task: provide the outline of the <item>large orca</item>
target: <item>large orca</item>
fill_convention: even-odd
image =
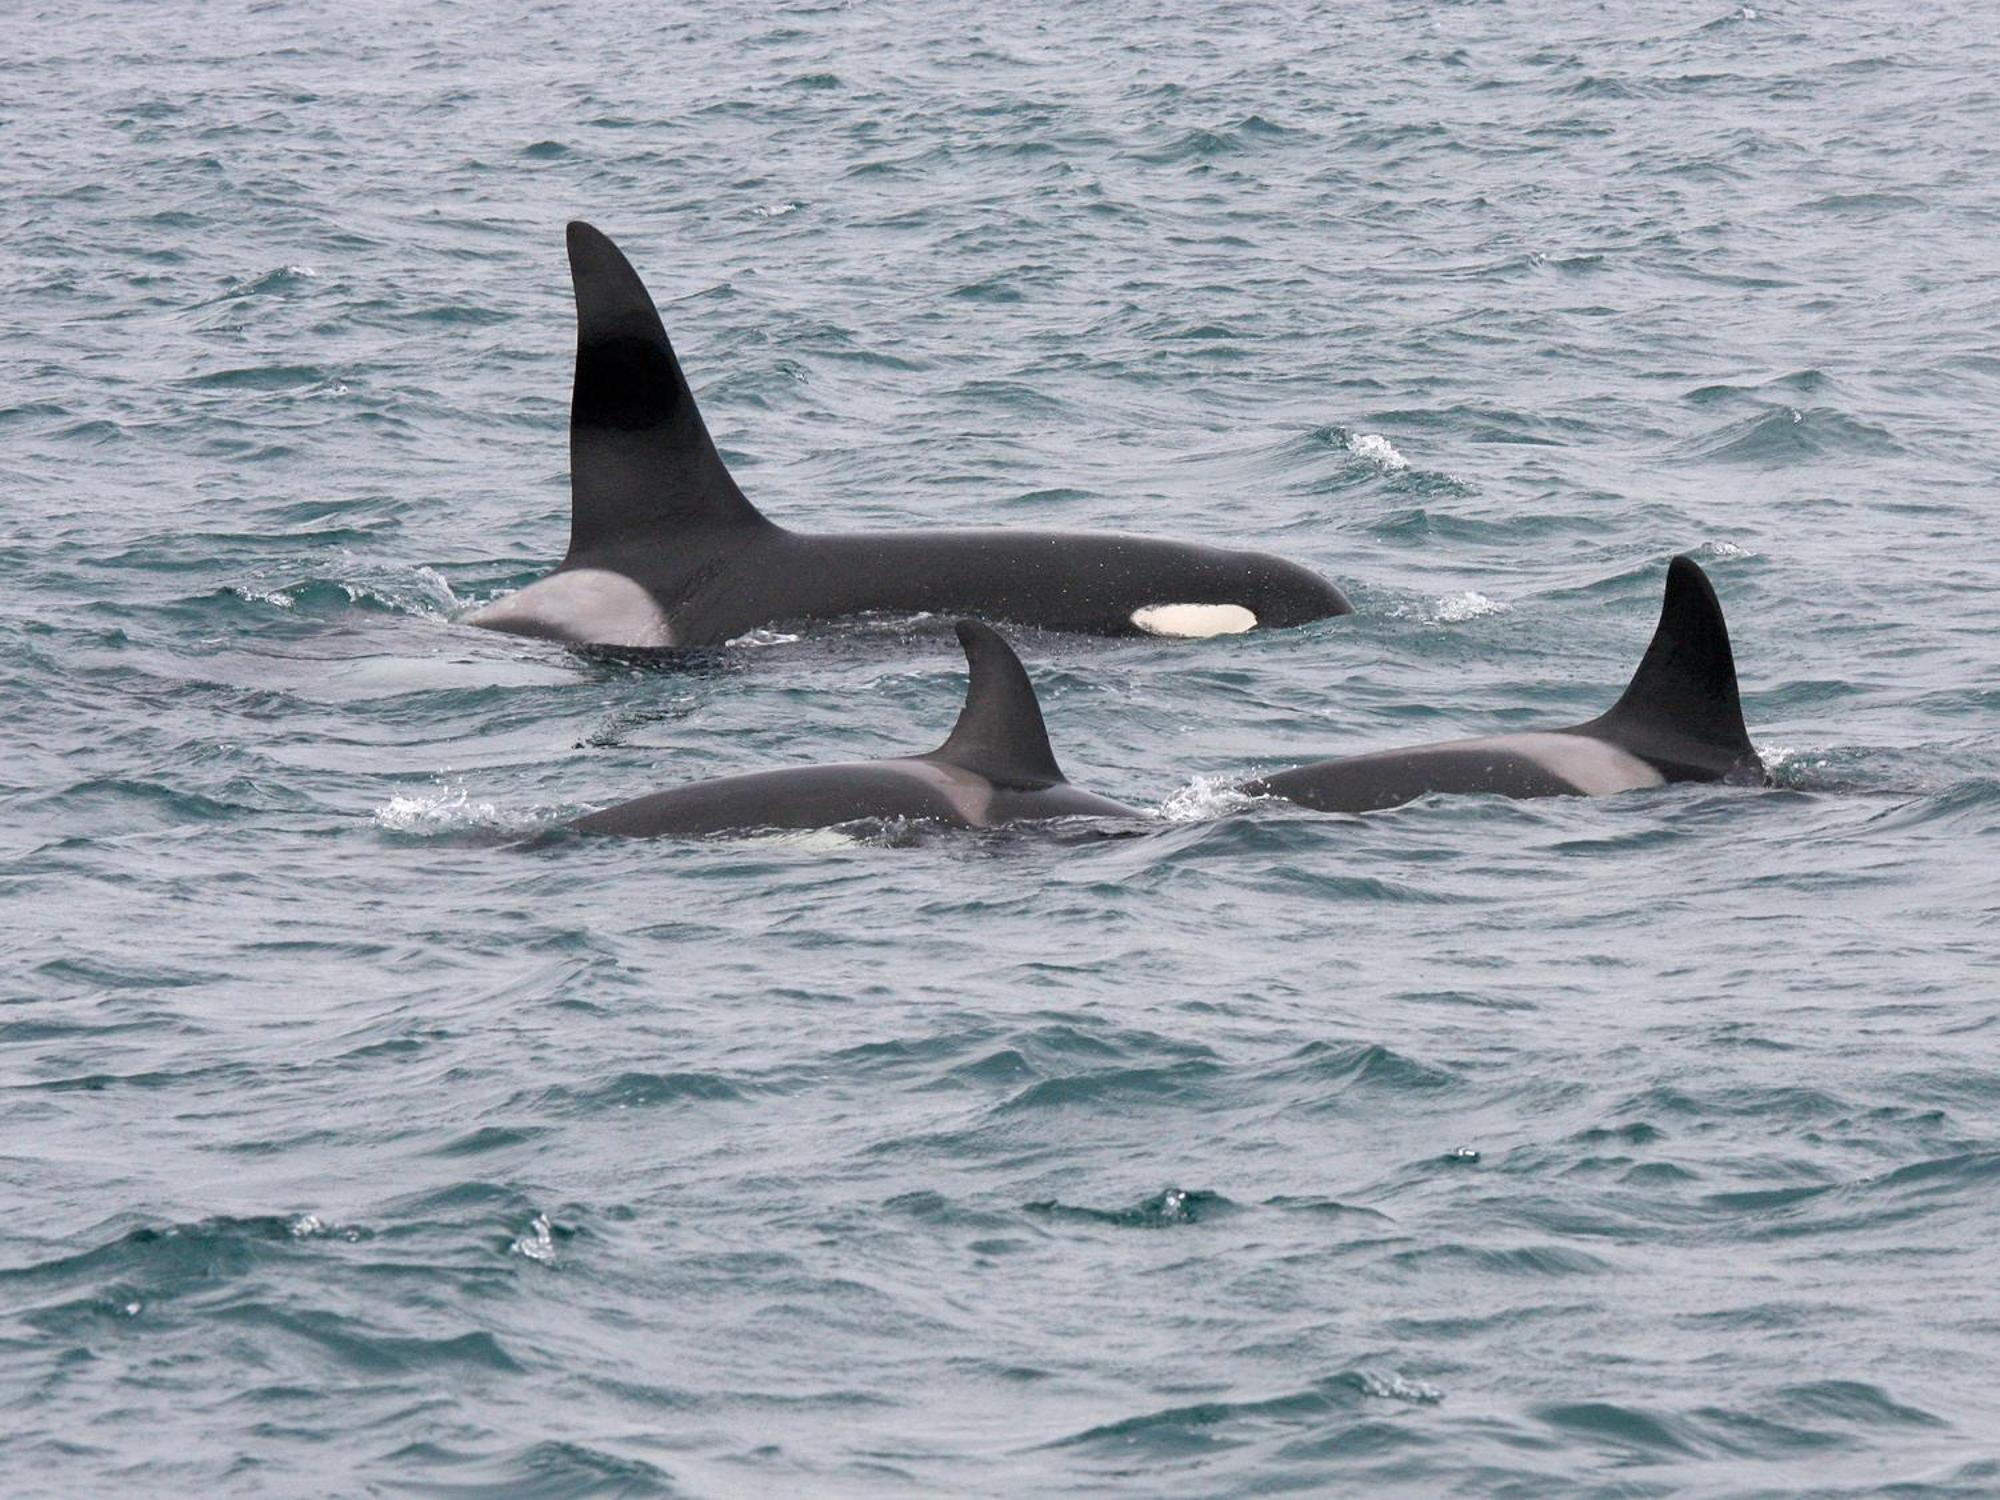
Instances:
[[[1079,816],[1138,818],[1138,810],[1071,787],[1054,759],[1035,693],[1017,656],[997,631],[973,621],[959,621],[956,628],[971,670],[967,696],[957,723],[943,745],[926,755],[753,773],[698,782],[642,797],[574,821],[581,831],[634,837],[691,836],[773,829],[793,830],[902,819],[969,828]]]
[[[571,531],[568,552],[552,574],[465,617],[471,625],[572,643],[641,648],[713,645],[775,622],[829,619],[872,612],[965,614],[1092,633],[1206,636],[1298,623],[1352,612],[1341,591],[1301,566],[1264,554],[1126,535],[997,530],[799,534],[768,521],[739,490],[716,450],[645,286],[614,243],[579,221],[567,227],[578,322],[578,345],[571,417]]]
[[[1649,648],[1623,695],[1608,712],[1582,725],[1378,752],[1306,765],[1245,783],[1244,793],[1282,797],[1315,810],[1358,813],[1387,808],[1436,793],[1485,793],[1519,798],[1603,794],[1682,782],[1759,783],[1765,771],[1745,729],[1727,629],[1711,583],[1690,557],[1678,556],[1669,565],[1662,612]]]

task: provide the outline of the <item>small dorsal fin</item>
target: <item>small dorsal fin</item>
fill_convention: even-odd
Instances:
[[[578,340],[571,418],[572,560],[606,543],[686,527],[730,527],[765,523],[729,475],[707,430],[645,286],[611,239],[580,220],[568,226],[567,241],[576,301]]]
[[[969,663],[970,677],[965,704],[951,734],[940,748],[925,757],[974,772],[996,783],[1016,787],[1040,787],[1066,782],[1052,753],[1038,700],[1019,658],[1002,636],[985,624],[960,619],[955,631]]]
[[[1615,742],[1654,764],[1671,780],[1720,778],[1734,772],[1762,770],[1743,721],[1732,651],[1723,615],[1709,578],[1689,556],[1681,555],[1670,561],[1660,622],[1637,672],[1612,710],[1579,730]]]

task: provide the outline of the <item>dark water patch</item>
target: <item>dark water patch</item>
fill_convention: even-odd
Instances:
[[[479,1155],[529,1144],[550,1134],[547,1129],[539,1127],[528,1128],[485,1126],[458,1137],[438,1147],[430,1154],[442,1157],[459,1157]]]
[[[1333,1219],[1351,1218],[1379,1223],[1394,1223],[1392,1216],[1372,1208],[1331,1199],[1281,1195],[1263,1200],[1263,1206],[1283,1211]]]
[[[1159,1229],[1224,1219],[1240,1211],[1239,1205],[1212,1191],[1168,1188],[1131,1207],[1107,1210],[1069,1205],[1053,1200],[1029,1203],[1023,1207],[1027,1213],[1052,1221],[1097,1224],[1118,1228]]]
[[[1567,1441],[1634,1461],[1655,1460],[1697,1454],[1705,1446],[1686,1420],[1606,1401],[1545,1405],[1536,1410],[1537,1417]]]
[[[1598,1256],[1566,1246],[1550,1245],[1498,1248],[1448,1243],[1399,1252],[1389,1258],[1390,1265],[1411,1272],[1461,1269],[1506,1277],[1563,1277],[1605,1274],[1613,1269],[1611,1263]]]
[[[452,1500],[623,1500],[645,1497],[671,1497],[694,1492],[681,1489],[669,1471],[651,1461],[575,1441],[541,1440],[504,1453],[469,1451],[427,1442],[406,1445],[383,1456],[378,1465],[389,1491]]]
[[[332,378],[326,370],[312,365],[273,365],[229,368],[183,379],[180,384],[192,390],[270,392],[295,391],[328,384]]]
[[[176,1295],[207,1283],[244,1277],[277,1254],[322,1231],[316,1220],[265,1216],[249,1218],[218,1217],[193,1223],[136,1227],[108,1242],[45,1261],[0,1268],[0,1283],[31,1287],[47,1283],[107,1280],[135,1288],[149,1298]]]
[[[543,1091],[534,1102],[535,1106],[563,1115],[587,1116],[610,1111],[659,1108],[683,1103],[725,1103],[742,1101],[746,1096],[740,1084],[712,1073],[657,1073],[630,1070],[594,1086],[557,1086]]]

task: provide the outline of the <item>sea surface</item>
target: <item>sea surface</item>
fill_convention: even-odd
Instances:
[[[1894,3],[1064,5],[26,4],[7,7],[0,88],[0,1494],[575,1496],[937,1495],[1991,1496],[2000,1489],[2000,33],[1978,7]],[[563,833],[566,818],[696,776],[929,749],[958,710],[964,663],[940,619],[759,632],[695,661],[597,657],[453,623],[548,568],[564,549],[572,312],[561,231],[579,216],[616,236],[650,284],[728,462],[768,515],[802,529],[979,525],[1133,529],[1280,551],[1342,583],[1357,615],[1244,639],[1111,641],[1015,631],[1073,781],[1149,809],[1142,828],[634,843]],[[1309,758],[1591,718],[1622,689],[1651,632],[1670,555],[1705,566],[1730,618],[1749,724],[1776,782],[1527,803],[1451,797],[1359,819],[1243,802],[1230,783]]]

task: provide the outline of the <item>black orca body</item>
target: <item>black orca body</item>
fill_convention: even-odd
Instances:
[[[1616,706],[1595,720],[1574,727],[1384,751],[1298,767],[1244,784],[1247,794],[1280,796],[1314,810],[1359,813],[1388,808],[1434,793],[1479,793],[1520,798],[1604,794],[1680,782],[1760,783],[1765,772],[1743,722],[1733,658],[1723,616],[1708,577],[1693,560],[1683,555],[1671,560],[1660,621],[1641,665]]]
[[[578,315],[578,349],[571,419],[572,527],[568,553],[552,574],[465,617],[472,625],[571,643],[641,648],[714,645],[766,624],[876,613],[966,614],[1091,633],[1203,636],[1300,623],[1352,612],[1340,590],[1299,565],[1258,553],[1125,535],[994,530],[801,534],[770,523],[744,496],[721,461],[645,287],[617,247],[589,224],[571,223],[567,237]]]
[[[976,622],[960,621],[956,630],[971,671],[966,702],[951,735],[939,749],[924,755],[755,773],[699,782],[640,798],[579,819],[572,825],[582,831],[635,837],[694,836],[773,829],[799,830],[862,822],[908,820],[971,828],[1079,816],[1137,818],[1139,811],[1070,786],[1053,756],[1036,696],[1019,659],[998,632]]]

